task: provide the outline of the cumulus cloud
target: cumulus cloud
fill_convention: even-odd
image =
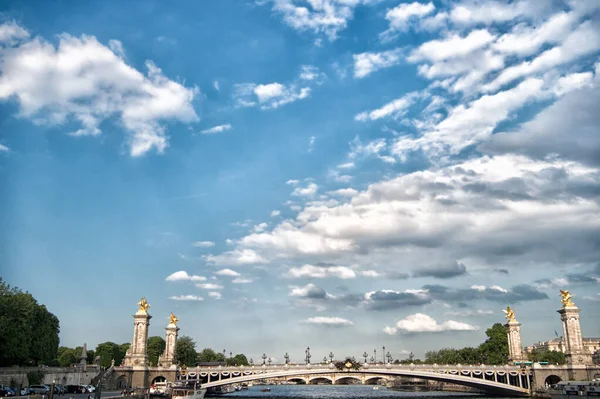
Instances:
[[[234,277],[239,277],[240,275],[240,273],[230,269],[223,269],[216,272],[215,273],[216,275]]]
[[[171,300],[182,301],[201,301],[205,300],[201,297],[194,295],[181,295],[179,296],[171,296],[170,298]]]
[[[234,87],[234,97],[238,106],[247,107],[254,106],[258,106],[262,109],[274,109],[282,106],[308,97],[311,91],[311,87],[298,87],[294,84],[287,86],[277,82],[266,84],[256,84],[252,83],[236,84]]]
[[[315,195],[318,189],[318,185],[314,183],[310,182],[306,187],[296,187],[293,191],[291,195],[296,196],[303,196],[303,197]]]
[[[418,92],[411,92],[400,98],[394,100],[377,109],[370,111],[365,111],[360,113],[355,116],[355,120],[360,121],[372,121],[391,116],[398,117],[404,114],[420,95]]]
[[[237,284],[246,284],[254,282],[252,281],[254,280],[247,278],[243,278],[239,277],[232,280],[232,283]]]
[[[101,135],[100,124],[115,117],[125,129],[131,156],[139,156],[153,149],[162,152],[168,145],[165,122],[176,121],[191,123],[200,120],[191,103],[200,91],[195,87],[189,88],[166,77],[152,61],[145,61],[146,73],[141,72],[126,63],[121,42],[110,40],[107,47],[92,36],[75,37],[67,34],[60,35],[57,48],[39,36],[27,41],[26,31],[13,23],[0,25],[0,31],[9,47],[0,53],[0,100],[16,99],[19,104],[21,117],[33,119],[35,123],[56,126],[76,123],[78,129],[69,133],[74,136]]]
[[[218,284],[212,283],[203,283],[199,284],[196,284],[197,287],[202,289],[211,290],[219,290],[224,288],[223,286]]]
[[[204,258],[207,262],[219,266],[234,266],[266,263],[266,259],[264,258],[255,251],[251,249],[236,249],[236,250],[224,252],[218,255],[206,255]]]
[[[343,279],[351,279],[356,278],[356,273],[350,268],[343,266],[329,266],[325,267],[309,265],[308,264],[300,267],[289,269],[288,276],[294,278],[322,278],[333,277]]]
[[[280,216],[281,212],[282,211],[277,210],[273,210],[270,215],[271,217],[275,217]]]
[[[395,49],[377,53],[367,52],[353,55],[354,63],[354,78],[363,78],[378,70],[390,67],[400,63],[402,54],[401,49]]]
[[[403,3],[387,11],[386,18],[390,24],[390,30],[397,30],[404,31],[408,29],[409,23],[410,20],[425,16],[431,13],[436,9],[432,2],[426,3],[414,2],[412,3]]]
[[[384,332],[392,335],[398,332],[413,333],[433,332],[456,331],[474,331],[480,328],[466,323],[450,320],[446,321],[440,324],[435,319],[425,314],[417,313],[408,316],[404,319],[398,321],[394,327],[385,327]]]
[[[337,327],[350,326],[354,324],[354,323],[346,319],[338,317],[312,317],[302,321],[304,323],[317,325],[326,326]]]
[[[294,286],[290,287],[289,296],[296,297],[312,299],[326,299],[331,296],[323,289],[311,283],[310,283],[305,286],[301,287]]]
[[[367,309],[370,310],[380,311],[394,309],[402,309],[408,307],[412,307],[421,306],[432,302],[432,298],[428,294],[426,290],[408,290],[401,292],[390,290],[383,290],[379,291],[374,291],[366,293],[364,297],[365,304]]]
[[[204,134],[214,134],[221,133],[228,130],[232,129],[232,128],[231,124],[221,124],[223,125],[218,125],[208,129],[203,130],[199,133]]]
[[[178,271],[166,277],[166,281],[172,281],[170,282],[181,281],[202,281],[206,280],[206,277],[195,275],[190,275],[185,271]]]
[[[217,299],[217,300],[222,298],[222,294],[219,292],[208,292],[208,296],[212,298]]]

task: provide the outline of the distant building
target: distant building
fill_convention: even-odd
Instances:
[[[525,352],[530,353],[534,350],[564,352],[565,343],[562,337],[545,341],[541,341],[532,345],[528,346],[524,348]],[[596,352],[600,351],[600,338],[583,338],[584,347],[587,353],[594,355]]]

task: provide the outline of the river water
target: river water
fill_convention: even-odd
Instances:
[[[471,399],[492,399],[483,395],[463,393],[444,392],[440,391],[416,392],[411,392],[391,390],[384,387],[374,390],[372,385],[273,385],[269,386],[255,386],[251,387],[247,390],[232,392],[225,395],[219,395],[224,398],[274,398],[281,399],[310,398],[336,399],[340,398],[347,399],[366,399],[389,398],[443,398],[458,399],[462,398]],[[261,392],[260,390],[268,387],[272,390],[269,392]],[[493,399],[499,399],[497,396]]]

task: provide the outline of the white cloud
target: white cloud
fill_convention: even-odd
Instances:
[[[419,96],[419,94],[415,92],[411,92],[401,97],[386,104],[380,108],[371,111],[367,111],[360,113],[355,116],[355,120],[359,121],[376,120],[392,115],[396,117],[403,115],[407,108],[411,106]]]
[[[312,81],[316,81],[317,83],[321,83],[321,82],[325,77],[325,75],[319,71],[317,67],[309,65],[305,65],[301,66],[301,72],[299,76],[300,79],[303,80]]]
[[[408,58],[412,62],[424,60],[433,61],[441,61],[453,58],[465,57],[473,53],[473,52],[486,46],[494,41],[495,36],[491,35],[486,29],[471,31],[467,36],[463,37],[453,33],[443,40],[433,40],[425,43],[418,47]]]
[[[250,83],[238,84],[234,86],[234,97],[238,105],[245,107],[258,105],[263,110],[276,108],[295,101],[307,98],[310,94],[312,88],[306,87],[297,88],[294,84],[287,86],[277,82],[268,84],[258,84]]]
[[[29,38],[29,32],[14,21],[9,21],[3,24],[0,24],[0,43],[10,45],[12,45],[22,40]]]
[[[313,278],[321,278],[334,277],[342,279],[349,279],[356,278],[356,273],[350,268],[343,266],[334,266],[322,267],[310,265],[307,264],[297,268],[291,268],[288,272],[288,276],[294,278],[302,278],[306,277]]]
[[[204,134],[212,134],[221,133],[225,131],[229,130],[232,128],[231,124],[225,124],[221,125],[218,125],[208,129],[203,130],[199,133]]]
[[[270,215],[271,217],[275,217],[280,216],[281,212],[280,210],[273,210]]]
[[[389,334],[393,334],[398,331],[410,333],[425,332],[461,331],[471,331],[478,330],[479,327],[464,323],[452,320],[446,321],[439,325],[435,319],[425,314],[417,313],[408,316],[404,319],[398,321],[394,327],[386,327],[383,331]]]
[[[252,283],[253,281],[252,279],[246,278],[237,278],[233,280],[232,279],[232,283],[237,284],[245,284]]]
[[[324,290],[311,283],[310,283],[303,287],[290,286],[289,296],[304,298],[315,299],[322,299],[331,298],[331,295],[327,294]]]
[[[520,16],[535,16],[541,13],[538,7],[542,8],[545,2],[539,1],[520,0],[509,3],[504,1],[492,0],[483,1],[471,0],[463,0],[453,7],[449,16],[450,20],[456,24],[470,26],[470,25],[499,23],[503,22],[510,21]]]
[[[194,242],[193,245],[195,247],[205,248],[209,248],[215,246],[215,243],[211,241],[196,241],[198,242]]]
[[[306,187],[296,187],[293,191],[291,195],[296,196],[311,196],[315,195],[318,189],[318,185],[314,183],[310,182]]]
[[[390,10],[386,14],[386,18],[390,23],[390,30],[399,30],[403,31],[408,29],[409,23],[410,20],[416,17],[422,17],[431,13],[436,9],[432,2],[426,3],[412,2],[414,3],[403,3]]]
[[[216,80],[214,81],[213,82],[213,87],[216,89],[214,90],[220,91],[220,86],[218,81]]]
[[[337,317],[312,317],[303,321],[303,323],[313,324],[327,326],[348,326],[353,325],[353,322],[343,318]]]
[[[299,180],[291,179],[287,181],[286,180],[286,184],[290,185],[294,185],[294,186],[298,184],[299,182]]]
[[[204,258],[207,262],[215,265],[234,266],[252,264],[257,264],[264,263],[267,261],[255,251],[251,249],[237,249],[232,251],[228,251],[218,255],[206,255]]]
[[[506,68],[491,82],[483,86],[482,91],[493,92],[499,89],[503,86],[519,78],[547,70],[572,61],[597,51],[600,49],[600,28],[591,21],[586,21],[575,30],[569,34],[561,45],[554,47],[543,52],[530,61],[525,61],[519,64]]]
[[[211,290],[219,290],[224,288],[223,286],[218,284],[212,283],[203,283],[199,284],[196,284],[197,287],[202,289]]]
[[[339,31],[344,29],[349,21],[353,16],[354,9],[362,0],[323,0],[306,2],[299,0],[273,0],[273,10],[277,13],[282,15],[285,23],[294,29],[301,31],[311,31],[316,34],[325,34],[331,42],[336,39]]]
[[[185,271],[178,271],[166,277],[166,281],[202,281],[206,280],[206,277],[195,275],[190,275]]]
[[[230,269],[223,269],[216,272],[214,273],[217,275],[235,277],[239,277],[240,275],[240,273]]]
[[[171,296],[170,298],[171,300],[184,301],[201,301],[205,300],[201,297],[194,295],[181,295],[179,296]]]
[[[374,270],[365,270],[360,272],[360,275],[366,277],[380,277],[381,275],[380,273]]]
[[[399,64],[401,60],[401,49],[395,49],[378,53],[371,53],[367,52],[353,55],[354,63],[354,78],[363,78],[378,70],[390,67]]]
[[[559,78],[557,82],[552,89],[557,96],[561,96],[569,92],[586,87],[592,87],[593,85],[594,74],[591,72],[583,72],[581,73],[573,73]]]
[[[222,294],[219,292],[208,292],[208,296],[212,298],[217,299],[217,300],[222,298]]]
[[[358,191],[352,188],[346,188],[342,189],[339,189],[331,193],[334,195],[337,195],[347,197],[352,197],[359,193],[358,192]]]
[[[311,136],[309,139],[309,141],[308,152],[312,152],[314,150],[315,136]]]
[[[350,169],[355,167],[355,166],[354,162],[346,162],[348,163],[339,164],[337,167],[337,168],[342,169]]]
[[[253,229],[253,231],[258,233],[262,232],[268,227],[268,223],[264,222],[263,222],[259,224],[254,226]]]
[[[0,144],[0,152],[8,152],[9,150],[9,148],[7,146]]]
[[[470,288],[477,291],[484,291],[486,288],[486,286],[480,285],[472,285]]]
[[[70,134],[76,136],[101,134],[99,126],[104,121],[116,117],[128,133],[127,139],[131,156],[140,156],[153,148],[162,153],[168,144],[164,121],[195,122],[199,119],[191,103],[199,92],[196,87],[188,88],[165,77],[160,69],[151,60],[145,63],[147,71],[146,75],[126,64],[119,41],[110,41],[108,48],[92,36],[75,37],[62,33],[57,47],[39,37],[19,43],[0,53],[0,99],[16,98],[20,106],[20,116],[34,119],[35,123],[50,125],[62,125],[73,122],[81,126]],[[6,25],[0,25],[3,32],[7,31]]]

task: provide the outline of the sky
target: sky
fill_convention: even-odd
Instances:
[[[207,347],[257,358],[264,353],[280,362],[287,351],[293,361],[302,361],[308,345],[315,360],[329,354],[360,357],[384,346],[394,359],[404,359],[411,351],[421,358],[427,350],[479,345],[492,324],[504,321],[503,309],[510,305],[521,323],[524,346],[562,334],[559,288],[570,290],[580,311],[584,337],[600,337],[600,2],[577,0],[454,1],[334,0],[108,1],[2,1],[0,8],[0,274],[5,281],[31,293],[60,319],[62,346],[131,341],[136,304],[143,295],[151,306],[150,335],[163,335],[171,311],[179,318],[180,335],[193,336],[199,350]]]

